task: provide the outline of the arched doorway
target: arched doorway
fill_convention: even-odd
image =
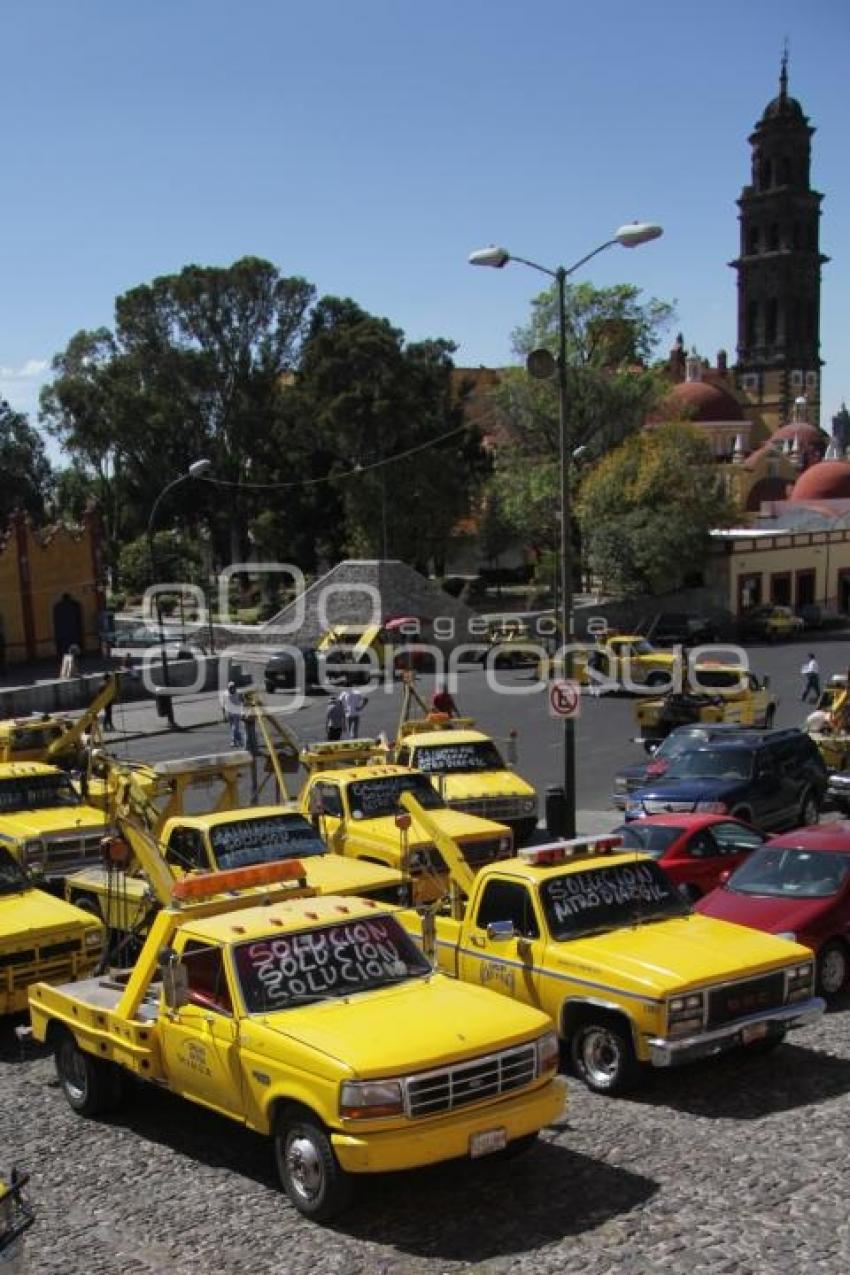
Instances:
[[[81,652],[83,648],[83,617],[81,603],[65,592],[53,608],[53,622],[56,653],[60,657],[68,651],[71,645],[77,645]]]

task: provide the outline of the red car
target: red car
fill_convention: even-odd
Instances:
[[[743,821],[725,815],[672,813],[648,816],[628,823],[613,831],[623,839],[624,846],[653,856],[686,897],[695,900],[715,889],[721,879],[721,874],[739,865],[750,853],[763,845],[767,836]]]
[[[697,909],[708,915],[790,938],[811,948],[816,953],[818,990],[824,997],[833,997],[846,988],[850,966],[850,822],[846,821],[803,828],[770,839],[710,895],[698,902]]]

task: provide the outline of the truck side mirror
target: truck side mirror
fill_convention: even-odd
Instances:
[[[514,937],[516,932],[513,921],[508,920],[506,921],[496,921],[488,923],[486,930],[487,938],[492,941],[503,941],[508,940]]]
[[[187,1004],[189,1000],[188,973],[186,967],[172,948],[165,948],[159,955],[158,961],[166,1006],[170,1010],[176,1010]]]

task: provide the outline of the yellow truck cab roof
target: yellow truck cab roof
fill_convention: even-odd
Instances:
[[[166,826],[176,823],[187,826],[204,829],[219,825],[259,818],[284,815],[289,814],[303,818],[303,814],[296,803],[287,803],[245,807],[233,810],[211,811],[194,814],[180,814],[170,817],[166,822]]]
[[[465,744],[470,743],[491,742],[491,737],[481,731],[463,728],[459,729],[447,728],[443,725],[438,729],[425,729],[420,732],[412,731],[404,736],[405,743],[414,746]]]
[[[385,903],[339,895],[326,895],[307,898],[283,899],[250,907],[242,907],[210,916],[193,918],[189,911],[179,929],[200,939],[220,943],[239,943],[272,935],[293,932],[319,925],[361,921],[392,910]]]
[[[0,762],[0,779],[7,777],[17,777],[26,778],[34,775],[63,774],[59,767],[36,761],[11,761],[7,762]]]

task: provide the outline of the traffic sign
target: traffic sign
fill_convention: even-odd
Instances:
[[[580,684],[574,680],[554,680],[549,689],[549,712],[551,716],[559,718],[574,718],[579,716],[581,703]]]

